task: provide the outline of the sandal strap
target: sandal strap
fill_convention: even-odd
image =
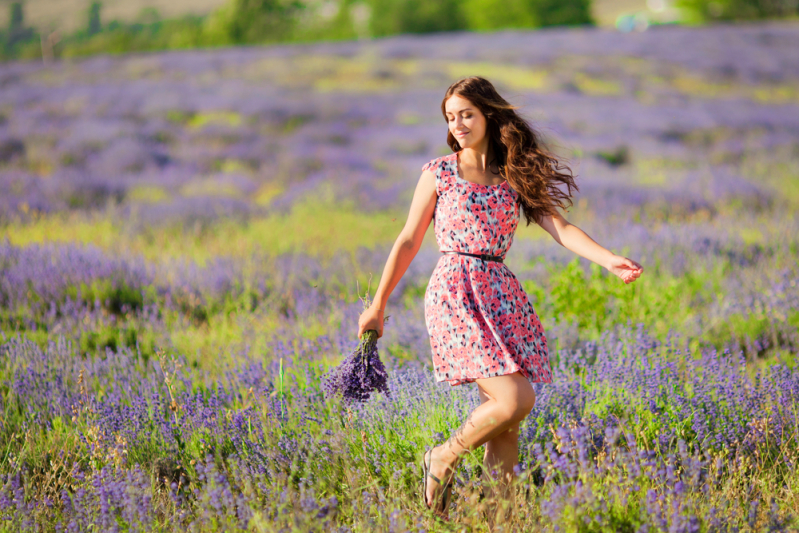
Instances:
[[[443,485],[442,481],[436,476],[429,472],[426,474],[440,485]]]
[[[449,506],[451,494],[451,490],[452,484],[448,483],[444,488],[442,492],[439,508],[440,511],[445,512]]]
[[[450,493],[453,483],[453,475],[450,476],[446,485],[442,482],[442,480],[430,472],[427,462],[428,452],[431,456],[431,450],[428,449],[423,456],[423,467],[426,472],[424,487],[425,494],[422,495],[426,505],[427,477],[431,478],[441,486],[441,491],[439,498],[438,509],[444,511],[449,504],[450,496],[449,491]],[[431,464],[432,462],[432,456],[431,458]]]

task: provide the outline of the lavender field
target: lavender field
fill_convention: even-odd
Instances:
[[[794,531],[799,527],[799,264],[799,23],[775,22],[694,28],[666,26],[631,34],[588,28],[404,36],[368,41],[191,51],[0,65],[0,531],[486,531],[479,450],[459,466],[450,523],[436,522],[421,502],[421,455],[426,445],[441,442],[479,402],[476,388],[434,383],[423,311],[423,291],[439,256],[432,232],[390,299],[380,350],[389,373],[389,393],[352,406],[324,398],[319,377],[355,347],[361,293],[375,289],[389,250],[402,227],[423,163],[449,152],[439,104],[447,86],[461,75],[485,75],[540,130],[549,144],[575,171],[580,192],[566,216],[606,247],[643,263],[646,274],[629,287],[560,247],[539,228],[520,226],[506,262],[521,281],[542,321],[552,350],[553,383],[537,387],[538,403],[522,427],[514,516],[501,531],[660,532]]]

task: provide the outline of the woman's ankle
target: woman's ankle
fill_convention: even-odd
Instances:
[[[431,461],[435,461],[439,466],[443,464],[447,469],[448,474],[456,469],[459,459],[452,451],[447,448],[445,443],[441,445],[433,448],[432,452]]]

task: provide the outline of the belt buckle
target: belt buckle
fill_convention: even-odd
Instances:
[[[487,254],[480,254],[480,256],[479,256],[481,260],[486,261],[490,260],[491,256]]]

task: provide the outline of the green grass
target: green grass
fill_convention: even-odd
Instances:
[[[73,287],[69,295],[90,304],[99,300],[106,314],[119,318],[113,326],[101,321],[76,337],[84,353],[136,346],[145,358],[151,357],[158,346],[173,346],[200,366],[215,365],[220,351],[245,344],[262,349],[264,337],[282,322],[281,310],[292,304],[285,294],[267,297],[249,283],[246,271],[282,253],[302,252],[326,260],[339,252],[353,254],[359,249],[390,245],[401,231],[406,214],[399,211],[360,213],[349,207],[324,203],[300,203],[287,214],[275,214],[242,223],[223,219],[209,225],[184,228],[178,225],[133,231],[110,215],[66,214],[33,217],[31,222],[6,224],[1,235],[17,246],[48,242],[75,242],[96,245],[110,253],[140,255],[153,262],[183,259],[202,264],[219,257],[233,257],[245,262],[244,278],[231,294],[216,296],[176,292],[173,296],[177,309],[161,311],[166,331],[155,331],[152,325],[124,315],[123,309],[140,310],[145,303],[160,304],[155,287],[146,287],[143,293],[110,279]],[[784,332],[799,325],[797,314],[778,316],[768,310],[756,309],[720,322],[709,315],[709,305],[725,298],[722,281],[739,268],[720,256],[711,267],[694,266],[677,277],[652,258],[637,258],[646,264],[645,276],[629,286],[595,264],[584,270],[576,257],[567,265],[540,265],[533,261],[521,270],[546,271],[522,283],[545,327],[575,324],[582,339],[595,339],[615,327],[643,323],[661,340],[671,331],[688,332],[694,347],[707,346],[721,347],[731,342],[744,346],[757,338],[769,342],[772,348],[753,355],[760,359],[769,352],[778,353],[786,340]],[[772,268],[788,267],[797,245],[785,241],[784,231],[771,219],[740,229],[745,245],[766,246],[776,254]],[[41,319],[25,309],[5,309],[0,316],[0,328],[7,334],[23,333],[43,346],[51,336]],[[333,311],[328,317],[302,316],[296,324],[303,336],[312,339],[340,326],[341,317]],[[406,308],[417,306],[427,287],[426,278],[410,284],[400,298]],[[351,291],[352,280],[318,280],[321,289],[345,298]],[[521,223],[515,240],[550,239],[542,229]],[[588,230],[595,222],[588,206],[582,205],[573,220]],[[416,357],[401,346],[388,346],[390,351],[402,360]],[[158,283],[176,284],[170,271],[162,269]],[[356,269],[349,273],[365,285],[368,273]],[[435,242],[431,224],[423,246],[433,247]],[[734,206],[718,205],[720,215],[735,213]],[[640,170],[660,168],[664,164],[652,160]],[[38,324],[36,331],[24,325],[31,320]],[[674,218],[666,213],[663,224]]]
[[[160,227],[148,227],[138,232],[130,232],[128,223],[116,221],[113,216],[74,213],[36,216],[31,222],[6,224],[0,231],[0,239],[5,238],[13,245],[24,246],[35,243],[56,242],[74,242],[94,245],[112,252],[140,255],[154,261],[171,258],[180,258],[194,261],[201,265],[218,257],[250,258],[263,255],[275,256],[286,253],[301,252],[316,256],[329,257],[338,252],[354,252],[359,248],[391,243],[396,239],[403,227],[407,213],[399,210],[370,213],[359,212],[348,206],[305,202],[295,205],[289,213],[269,215],[243,223],[225,219],[215,221],[211,224],[185,228],[179,225]],[[428,243],[432,235],[432,224],[428,236]]]
[[[413,390],[398,393],[415,395],[394,399],[402,405],[414,405],[400,418],[394,410],[375,410],[367,420],[345,413],[335,401],[316,403],[309,419],[298,416],[308,411],[304,393],[318,391],[320,370],[299,365],[286,371],[285,407],[290,415],[280,422],[269,412],[266,402],[255,403],[261,414],[253,423],[263,429],[266,442],[288,441],[301,443],[289,463],[270,463],[272,481],[282,489],[294,528],[305,522],[295,497],[301,497],[303,485],[312,487],[317,498],[337,497],[340,503],[338,521],[359,530],[386,530],[390,522],[388,513],[359,511],[354,496],[378,491],[384,499],[383,508],[402,510],[401,521],[409,514],[418,516],[419,454],[436,432],[451,433],[465,417],[465,406],[447,400],[448,395],[416,397]],[[241,473],[226,470],[227,461],[233,453],[245,458],[252,452],[246,446],[235,448],[224,431],[195,431],[186,441],[180,441],[176,454],[168,459],[163,453],[168,446],[154,429],[142,428],[136,441],[103,438],[98,434],[91,411],[78,409],[73,417],[54,417],[39,431],[18,432],[25,420],[23,399],[12,397],[7,390],[2,393],[4,424],[0,442],[15,448],[13,455],[2,456],[24,464],[31,494],[50,495],[81,484],[67,465],[74,461],[95,472],[105,466],[138,464],[153,472],[152,486],[159,487],[158,473],[176,477],[182,472],[196,480],[195,464],[210,455],[217,468],[228,473],[245,490],[249,490]],[[540,441],[553,440],[554,448],[582,467],[571,474],[566,470],[553,470],[540,473],[562,483],[580,481],[582,492],[570,484],[567,491],[580,503],[562,510],[560,526],[569,531],[635,531],[646,513],[647,493],[668,494],[671,488],[659,480],[655,465],[643,460],[638,471],[614,463],[613,457],[627,449],[627,435],[634,436],[642,449],[655,449],[660,422],[631,393],[600,383],[583,382],[586,392],[598,392],[582,413],[582,417],[618,415],[625,436],[595,456],[579,458],[576,451],[566,452],[570,444],[544,427],[539,428]],[[775,495],[785,507],[796,499],[789,494],[799,485],[799,479],[785,460],[795,460],[795,443],[788,439],[782,446],[759,444],[759,453],[732,461],[726,450],[716,450],[711,457],[723,459],[720,464],[709,462],[710,491],[686,501],[698,515],[715,506],[731,514],[740,505],[739,520],[746,522],[749,502],[755,496],[766,499]],[[533,530],[549,523],[541,511],[559,485],[551,482],[541,488],[534,482],[531,469],[519,476],[514,499],[520,510],[514,525],[521,530]],[[457,506],[459,524],[475,531],[486,531],[479,512],[483,507],[476,501]],[[690,445],[695,438],[690,428],[691,418],[669,422],[679,430],[678,435]],[[246,393],[228,407],[231,414],[252,405]],[[466,457],[462,463],[474,473],[480,463],[479,452]],[[477,493],[475,480],[466,478],[466,485],[457,490],[469,497]],[[335,434],[327,448],[309,435],[324,435],[327,429]],[[83,383],[87,390],[102,395],[102,382]],[[78,436],[79,432],[94,451],[88,455]],[[429,530],[448,531],[445,526],[429,524]],[[274,531],[275,526],[263,521],[264,531]],[[295,396],[290,392],[301,390],[298,384],[303,382],[305,391]],[[172,385],[176,394],[183,385],[178,381]],[[685,476],[686,490],[691,490],[691,479]],[[661,402],[658,407],[667,411],[671,406]],[[217,524],[225,524],[226,517],[219,515]],[[164,368],[171,369],[170,362],[164,357]],[[540,422],[529,418],[523,426]],[[199,509],[211,502],[199,501]],[[750,482],[757,479],[753,494]],[[588,490],[594,497],[583,497]],[[216,483],[211,475],[206,482]]]

